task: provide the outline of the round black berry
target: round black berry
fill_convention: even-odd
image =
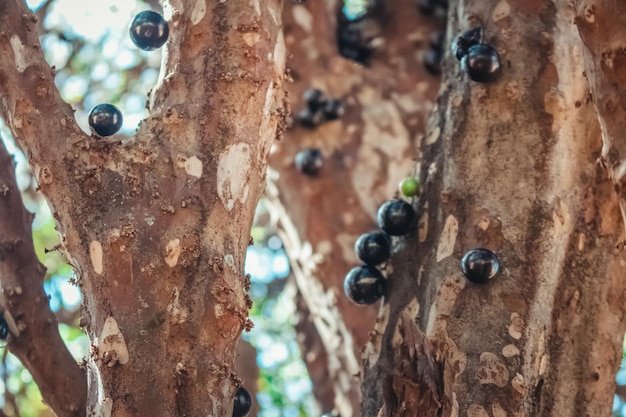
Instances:
[[[373,304],[385,294],[386,282],[381,272],[375,266],[363,265],[351,269],[346,276],[344,283],[344,290],[346,295],[354,302],[358,304]]]
[[[470,47],[480,43],[482,36],[482,27],[476,27],[465,32],[458,36],[452,43],[451,47],[452,51],[456,58],[460,61],[467,53]]]
[[[378,224],[383,231],[392,236],[401,236],[407,234],[415,227],[417,218],[416,212],[410,204],[403,200],[390,200],[383,204],[379,209],[377,215]]]
[[[483,248],[477,248],[469,251],[464,255],[461,261],[462,270],[467,279],[472,282],[478,284],[485,284],[499,272],[499,262],[495,254],[490,250]]]
[[[355,251],[357,255],[365,264],[373,266],[381,264],[389,259],[391,252],[391,239],[386,233],[380,232],[373,233],[367,233],[360,236],[355,243]]]
[[[110,136],[116,133],[121,128],[123,121],[122,113],[117,107],[111,104],[105,103],[94,106],[90,111],[88,117],[89,125],[98,136]]]
[[[427,51],[423,58],[423,63],[426,70],[432,75],[440,75],[442,68],[442,63],[443,55],[441,50],[436,49],[432,49]]]
[[[348,20],[342,13],[339,17],[337,27],[337,43],[339,54],[345,58],[359,63],[363,65],[367,65],[373,53],[373,48],[363,34],[361,30],[362,23],[365,19],[361,18],[356,20]]]
[[[296,168],[303,174],[310,176],[314,176],[320,171],[323,166],[323,158],[320,150],[316,148],[306,148],[296,154],[295,161]]]
[[[5,319],[3,319],[5,318],[0,316],[0,340],[4,340],[8,337],[9,333],[9,328],[7,323]]]
[[[317,112],[323,108],[326,102],[326,98],[323,92],[319,89],[313,88],[309,88],[311,89],[306,90],[303,95],[303,99],[306,103],[308,108],[313,112]]]
[[[130,35],[131,39],[136,46],[142,50],[151,51],[159,48],[163,46],[167,40],[169,35],[169,28],[168,24],[160,14],[153,11],[142,11],[136,15],[131,24],[130,29]]]
[[[319,111],[314,111],[307,107],[298,112],[296,116],[296,122],[303,127],[310,129],[314,129],[323,122],[324,118],[323,114]]]
[[[342,116],[345,111],[341,99],[330,99],[326,101],[323,110],[323,114],[326,120],[330,121],[335,120]]]
[[[233,412],[233,417],[242,417],[246,416],[249,412],[251,408],[252,402],[251,397],[248,391],[244,387],[239,387],[235,394]]]
[[[468,75],[471,80],[482,83],[487,83],[495,80],[500,73],[501,69],[500,58],[495,48],[487,44],[477,44],[470,47],[466,55],[461,60],[461,67]]]

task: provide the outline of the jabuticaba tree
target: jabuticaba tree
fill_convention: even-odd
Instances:
[[[409,44],[413,48],[393,50],[394,41],[384,43],[383,55],[395,51],[392,62],[403,63],[389,73],[373,54],[368,69],[352,66],[339,57],[334,37],[338,3],[312,2],[285,10],[285,41],[293,57],[288,63],[295,81],[291,89],[294,114],[306,105],[300,98],[308,87],[319,87],[332,97],[347,97],[345,116],[309,131],[296,124],[272,156],[276,188],[270,188],[279,213],[289,213],[284,235],[292,247],[295,273],[304,300],[302,310],[319,333],[310,338],[333,337],[323,341],[329,369],[323,393],[343,415],[353,397],[351,351],[364,366],[360,373],[362,416],[609,416],[624,333],[624,243],[623,153],[620,138],[624,109],[619,98],[624,94],[623,7],[615,2],[531,2],[523,0],[448,1],[441,89],[428,124],[414,126],[389,113],[390,101],[404,96],[415,106],[429,102],[421,87],[428,78],[419,68],[401,71],[423,45]],[[355,239],[372,225],[377,206],[394,195],[393,170],[411,171],[411,146],[419,146],[419,158],[414,168],[422,182],[423,194],[413,202],[420,221],[409,235],[396,239],[388,274],[387,293],[376,321],[371,308],[352,314],[341,287],[343,276],[357,259],[350,252]],[[320,147],[327,161],[316,177],[297,176],[293,162],[294,153],[306,146]],[[493,273],[466,259],[466,279],[461,261],[467,253],[480,247],[494,252],[499,268]],[[457,60],[450,47],[456,37],[479,26],[482,34]],[[416,23],[400,33],[407,39],[418,39],[441,22]],[[405,137],[396,125],[424,138],[419,144],[405,142],[397,160],[388,154]],[[382,33],[392,33],[404,21],[387,12],[381,16]],[[414,83],[402,91],[393,89],[409,73]],[[368,330],[372,329],[362,355],[359,337]],[[369,166],[359,158],[373,148]],[[393,79],[378,82],[368,70]],[[413,10],[407,1],[404,14],[412,17]],[[319,356],[305,352],[318,365]],[[339,192],[334,183],[349,185]],[[375,186],[362,185],[373,177]],[[393,9],[397,3],[379,2]],[[354,339],[353,350],[344,349]]]
[[[377,229],[375,219],[378,206],[391,196],[402,178],[412,173],[419,144],[439,86],[439,77],[428,73],[421,60],[430,49],[431,38],[444,29],[442,17],[428,18],[420,14],[413,0],[385,2],[363,20],[350,26],[339,16],[343,1],[329,1],[285,2],[283,9],[285,43],[288,51],[287,67],[293,82],[289,84],[292,126],[285,132],[284,139],[276,143],[271,155],[267,189],[268,205],[278,219],[298,289],[298,338],[313,384],[313,391],[323,413],[335,409],[343,416],[357,415],[361,402],[359,373],[361,366],[361,352],[376,321],[379,306],[357,306],[344,295],[344,278],[350,269],[360,263],[353,246],[360,235]],[[362,65],[340,55],[338,39],[348,32],[365,34],[363,48],[372,46],[369,54],[353,45],[342,53],[361,59],[367,65]],[[323,164],[315,174],[298,170],[297,155],[306,148],[319,149]],[[340,99],[344,112],[330,118],[323,115],[325,107],[311,102],[311,89],[319,89],[328,101]],[[317,119],[305,110],[320,107]]]
[[[448,46],[445,56],[441,91],[428,126],[428,139],[422,143],[419,169],[423,192],[415,205],[420,220],[419,230],[399,242],[392,258],[387,297],[365,355],[362,416],[610,416],[615,384],[614,379],[621,360],[624,329],[624,228],[619,209],[622,199],[620,176],[613,175],[621,157],[616,115],[624,113],[619,98],[626,87],[623,81],[623,47],[615,36],[623,27],[624,7],[614,2],[583,2],[574,9],[569,1],[531,2],[525,0],[461,1],[449,3],[446,44],[472,27],[482,26],[481,43],[494,47],[501,66],[492,76],[470,78],[467,61],[458,61]],[[461,260],[468,251],[482,247],[494,252],[499,263],[499,272],[472,282],[463,275]]]
[[[270,146],[281,133],[286,108],[284,89],[285,51],[281,27],[281,1],[221,2],[208,1],[164,2],[164,16],[169,25],[169,38],[164,48],[159,80],[148,98],[149,117],[143,121],[130,141],[122,143],[117,136],[86,135],[78,127],[71,107],[62,100],[54,84],[54,71],[45,63],[36,29],[37,22],[22,0],[7,0],[0,5],[0,113],[28,158],[41,190],[49,202],[66,253],[84,297],[82,323],[91,341],[91,351],[87,360],[87,416],[167,415],[172,416],[230,416],[233,412],[233,399],[240,382],[235,366],[240,333],[249,327],[247,285],[243,265],[256,203],[264,190],[266,166]],[[60,416],[85,415],[85,410],[57,411]],[[59,363],[58,374],[66,372]]]

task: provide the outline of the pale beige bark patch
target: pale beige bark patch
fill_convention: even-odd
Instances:
[[[99,275],[103,274],[103,249],[101,243],[97,241],[92,241],[90,244],[90,256],[92,265],[95,273]]]

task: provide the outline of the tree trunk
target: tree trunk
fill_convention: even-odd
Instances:
[[[53,82],[53,73],[41,54],[34,18],[21,0],[10,0],[0,5],[0,54],[0,108],[18,143],[25,148],[42,190],[50,204],[70,260],[84,296],[84,323],[93,348],[88,360],[88,415],[100,416],[158,415],[179,416],[231,415],[233,394],[240,381],[234,369],[240,332],[250,327],[243,263],[255,207],[263,189],[268,150],[282,128],[284,113],[283,81],[285,52],[280,26],[280,1],[251,2],[243,7],[235,2],[166,2],[165,9],[171,30],[158,83],[149,99],[150,118],[144,120],[131,142],[122,145],[115,137],[97,140],[82,133],[74,121],[72,109],[61,100]]]
[[[446,60],[442,91],[429,128],[432,139],[423,143],[419,167],[424,193],[415,204],[425,232],[400,240],[394,255],[386,304],[375,329],[383,336],[372,340],[364,380],[364,416],[376,416],[384,402],[384,415],[463,416],[609,416],[615,387],[614,376],[621,360],[624,325],[624,252],[615,248],[624,238],[615,190],[604,169],[596,163],[601,154],[600,130],[584,77],[583,46],[573,23],[577,14],[565,0],[550,3],[519,1],[450,2],[447,41],[471,27],[482,23],[486,41],[498,49],[503,65],[502,75],[495,83],[481,84],[470,81],[449,52]],[[499,256],[501,273],[484,285],[471,284],[462,275],[460,261],[466,251],[479,247],[489,248]],[[596,12],[595,28],[615,26],[606,16],[624,16],[609,10],[602,22]],[[593,94],[602,96],[606,92],[600,89]]]

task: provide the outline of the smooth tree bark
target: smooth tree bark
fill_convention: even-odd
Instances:
[[[21,0],[10,0],[0,5],[0,109],[18,144],[25,149],[43,193],[47,197],[84,297],[83,323],[92,343],[87,365],[87,415],[100,416],[160,415],[181,416],[231,415],[233,394],[241,382],[234,369],[240,332],[251,327],[247,312],[250,305],[243,265],[255,206],[263,190],[268,150],[281,131],[285,110],[283,83],[285,54],[279,1],[253,1],[243,5],[232,2],[165,2],[164,11],[171,28],[159,79],[149,98],[150,115],[126,145],[115,138],[98,139],[85,134],[78,128],[69,105],[62,101],[53,82],[53,72],[43,58],[36,30],[36,20]]]

